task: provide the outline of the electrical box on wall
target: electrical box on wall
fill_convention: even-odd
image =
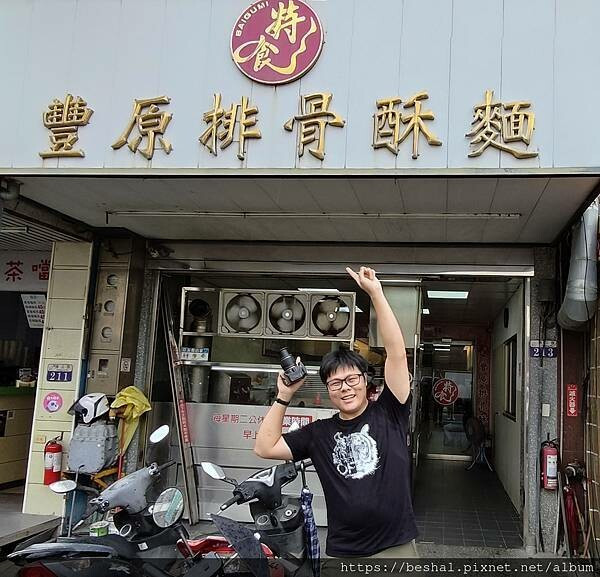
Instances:
[[[121,389],[133,384],[138,332],[145,254],[145,242],[140,239],[104,239],[100,247],[97,270],[97,278],[89,338],[89,356],[86,392],[98,392],[113,396]]]

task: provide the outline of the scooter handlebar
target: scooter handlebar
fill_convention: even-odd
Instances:
[[[228,508],[234,504],[239,503],[242,498],[242,496],[238,494],[239,495],[235,495],[220,506],[220,511],[223,511]]]
[[[156,472],[159,473],[164,470],[176,464],[178,462],[175,460],[171,460],[157,467]]]

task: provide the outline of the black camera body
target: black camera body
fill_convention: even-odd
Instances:
[[[302,362],[296,364],[295,360],[285,347],[280,349],[280,363],[286,378],[286,383],[288,386],[292,385],[305,378],[307,374],[306,368]]]

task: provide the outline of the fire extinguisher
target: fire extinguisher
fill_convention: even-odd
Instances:
[[[547,440],[542,443],[541,448],[541,487],[547,490],[556,490],[558,482],[558,447],[555,440],[549,440],[549,434]]]
[[[62,467],[62,446],[58,441],[59,437],[58,436],[45,444],[44,451],[44,485],[49,485],[60,480]]]

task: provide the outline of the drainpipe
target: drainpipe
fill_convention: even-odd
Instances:
[[[596,200],[584,213],[580,221],[573,230],[571,255],[567,285],[564,299],[557,316],[558,323],[565,330],[584,330],[587,323],[595,314],[597,297],[597,258],[598,212],[598,201]]]

